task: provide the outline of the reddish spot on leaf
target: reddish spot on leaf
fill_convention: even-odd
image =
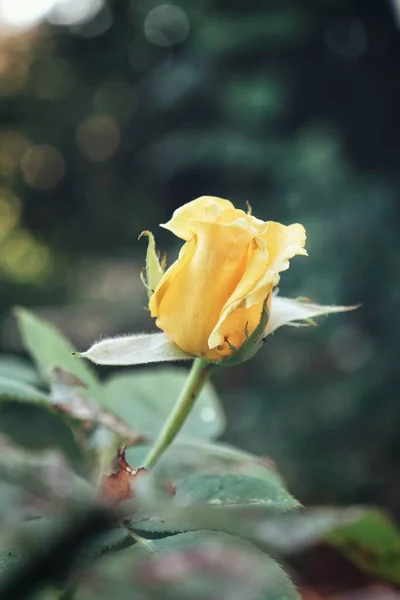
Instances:
[[[102,500],[112,504],[118,504],[126,500],[134,498],[135,492],[135,485],[139,477],[147,476],[148,471],[143,466],[136,469],[132,468],[126,459],[124,447],[119,452],[116,460],[115,471],[109,475],[105,476],[99,493]],[[171,495],[175,494],[176,489],[171,482],[166,482],[162,488]]]
[[[172,496],[174,496],[176,492],[176,488],[177,489],[171,481],[168,481],[164,483],[162,487],[164,491]]]
[[[99,493],[101,499],[112,504],[118,504],[134,497],[134,489],[137,478],[147,474],[147,470],[142,467],[137,469],[133,469],[126,460],[125,453],[125,448],[122,448],[118,454],[115,467],[115,471],[109,475],[105,476]]]

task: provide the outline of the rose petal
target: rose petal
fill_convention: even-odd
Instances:
[[[239,283],[227,301],[220,314],[219,319],[208,340],[209,347],[213,348],[222,344],[225,337],[230,334],[224,329],[224,323],[228,322],[229,317],[242,307],[248,309],[258,304],[258,315],[260,314],[262,303],[279,281],[279,272],[289,269],[289,260],[296,255],[308,255],[304,248],[306,237],[305,229],[300,223],[287,226],[271,221],[266,223],[265,232],[257,236],[254,241],[254,246],[250,254],[246,268]],[[250,311],[248,311],[250,321]]]
[[[230,201],[216,197],[210,196],[203,196],[183,205],[174,212],[172,218],[166,223],[160,226],[169,230],[177,236],[187,241],[193,237],[193,232],[190,225],[190,221],[194,219],[200,221],[204,220],[213,222],[217,220],[219,215],[223,209],[234,209],[233,205]]]

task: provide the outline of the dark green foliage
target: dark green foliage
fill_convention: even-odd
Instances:
[[[187,433],[168,449],[152,472],[135,479],[135,474],[129,475],[131,495],[118,505],[100,505],[97,499],[107,500],[104,489],[93,483],[98,466],[117,474],[112,467],[116,450],[133,424],[131,415],[136,413],[139,432],[151,437],[165,418],[165,407],[158,400],[160,387],[164,389],[166,401],[185,371],[169,369],[132,373],[119,377],[124,385],[119,387],[118,375],[91,390],[91,397],[80,396],[81,380],[57,367],[51,377],[51,390],[45,392],[17,379],[4,380],[0,389],[3,425],[7,434],[0,439],[0,585],[2,598],[24,597],[25,591],[37,588],[41,600],[47,600],[44,587],[63,588],[78,599],[105,598],[111,593],[122,600],[165,597],[166,589],[170,598],[208,599],[215,585],[228,596],[242,586],[244,597],[256,600],[299,600],[299,595],[287,576],[270,555],[288,556],[322,541],[333,545],[363,570],[391,583],[398,583],[400,536],[395,526],[383,512],[363,509],[293,511],[299,504],[286,490],[281,478],[270,463],[250,454],[214,441],[206,441],[222,430],[223,418],[215,393],[209,384],[199,406],[191,415]],[[28,350],[37,361],[41,342],[51,330],[52,346],[71,345],[56,329],[27,312],[20,313],[20,327],[31,323]],[[133,469],[140,467],[149,448],[131,440],[133,445],[126,453]],[[94,396],[96,390],[113,411],[112,397],[124,393],[124,401],[118,405],[119,422]],[[41,411],[25,419],[30,425],[30,436],[24,437],[24,424],[17,419],[24,414],[15,409],[14,420],[8,418],[14,408]],[[213,409],[219,429],[204,429],[202,418],[205,409]],[[38,363],[45,374],[56,365],[57,359],[43,351]],[[146,405],[152,405],[152,414],[145,417]],[[112,486],[116,480],[102,474]],[[80,447],[72,452],[76,440]]]

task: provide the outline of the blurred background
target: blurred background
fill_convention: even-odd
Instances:
[[[228,415],[227,440],[275,461],[292,491],[303,504],[374,503],[400,513],[398,365],[399,244],[400,68],[400,2],[385,0],[176,0],[0,0],[0,350],[6,354],[22,354],[22,347],[11,311],[16,304],[30,308],[59,326],[80,350],[102,335],[153,329],[139,276],[147,243],[136,239],[143,229],[151,229],[171,262],[179,247],[172,235],[158,228],[179,205],[204,194],[226,197],[243,209],[249,200],[257,217],[286,223],[301,222],[307,228],[309,259],[297,258],[281,280],[282,295],[306,296],[325,304],[364,304],[360,310],[322,320],[318,328],[279,330],[255,359],[234,369],[219,369],[215,381]]]

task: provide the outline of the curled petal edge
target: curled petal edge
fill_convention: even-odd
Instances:
[[[147,334],[129,335],[118,337],[105,339],[95,343],[85,352],[81,353],[74,353],[75,355],[89,360],[98,365],[119,366],[126,366],[170,361],[193,360],[193,356],[183,351],[164,333],[156,333],[154,334]]]

